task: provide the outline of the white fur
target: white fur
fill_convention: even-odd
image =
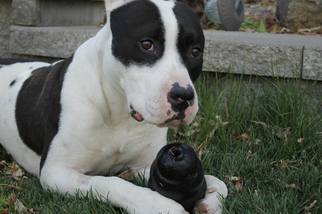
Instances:
[[[105,173],[113,174],[129,168],[136,174],[144,172],[147,181],[149,177],[148,169],[160,148],[166,144],[167,128],[160,128],[154,125],[159,125],[175,113],[167,114],[170,107],[166,99],[166,95],[174,82],[178,82],[182,85],[192,84],[185,66],[181,63],[176,44],[178,29],[177,22],[172,11],[174,3],[170,1],[151,0],[158,6],[165,26],[166,43],[164,56],[152,68],[144,66],[132,65],[126,68],[111,54],[111,33],[108,25],[103,27],[96,36],[90,39],[78,48],[65,76],[61,93],[61,110],[59,131],[52,141],[47,158],[40,174],[40,180],[43,187],[65,193],[75,194],[78,190],[84,193],[92,190],[93,194],[100,200],[107,199],[114,205],[126,209],[129,213],[146,214],[157,214],[161,213],[180,214],[187,213],[181,205],[147,188],[140,187],[114,176],[109,177],[97,176]],[[22,63],[0,69],[0,105],[2,109],[0,116],[0,142],[26,170],[36,175],[39,175],[39,163],[40,157],[24,145],[19,136],[15,121],[15,100],[24,80],[29,77],[31,71],[30,66],[37,67],[48,65],[43,63]],[[227,189],[224,183],[212,176],[206,176],[208,188],[218,190],[209,194],[198,204],[208,208],[206,213],[221,213],[221,208],[220,196],[226,197]],[[138,123],[129,116],[129,107],[131,103],[143,116],[146,122]],[[184,122],[188,124],[194,119],[198,109],[197,99],[194,105],[186,111],[187,117]],[[19,81],[12,88],[8,87],[10,82],[17,77]]]

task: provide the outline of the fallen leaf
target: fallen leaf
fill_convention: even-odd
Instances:
[[[29,213],[28,207],[27,209],[22,202],[18,199],[17,198],[14,204],[14,208],[15,210],[18,214],[22,214]]]
[[[22,179],[23,178],[25,174],[23,170],[14,162],[8,165],[8,170],[7,168],[6,174],[11,176],[13,178],[18,181]]]
[[[15,203],[16,199],[16,196],[13,192],[12,195],[11,193],[8,199],[8,201],[9,205],[13,205]]]
[[[233,184],[235,188],[237,191],[241,191],[243,188],[243,181],[241,177],[234,176],[230,176],[232,177],[229,177],[229,179]]]
[[[290,127],[284,128],[276,127],[274,128],[273,129],[273,134],[279,138],[282,139],[287,142],[289,137],[291,134],[291,129]]]
[[[133,170],[132,169],[128,169],[124,171],[117,175],[119,177],[125,180],[130,180],[134,178],[135,174]]]
[[[297,141],[297,143],[302,144],[304,143],[304,138],[299,138]]]
[[[288,168],[289,161],[287,160],[280,160],[280,164],[282,168]]]
[[[242,140],[240,141],[246,142],[250,140],[250,138],[249,134],[245,133],[243,133],[241,134],[236,136],[237,141],[238,140]]]
[[[0,211],[0,214],[9,214],[9,210],[8,209],[4,209]]]

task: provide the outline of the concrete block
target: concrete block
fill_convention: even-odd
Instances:
[[[9,47],[8,40],[9,42],[10,28],[11,19],[10,21],[11,7],[11,0],[2,0],[0,4],[0,57],[10,57],[10,55],[8,52]]]
[[[13,24],[20,25],[27,25],[25,26],[37,25],[39,21],[40,15],[39,4],[39,0],[12,0],[12,18]]]
[[[293,77],[300,77],[301,73],[302,54],[304,41],[303,38],[290,35],[276,35],[260,33],[247,33],[239,32],[233,33],[229,32],[209,31],[205,31],[206,43],[206,47],[204,59],[204,70],[218,72],[227,72],[239,74],[244,74],[264,76]]]
[[[322,80],[322,37],[321,39],[320,48],[317,47],[319,46],[315,47],[317,48],[305,47],[304,51],[303,68],[303,79],[314,80]]]
[[[321,76],[322,68],[322,38],[315,36],[282,35],[258,33],[226,32],[221,32],[209,30],[205,31],[206,43],[204,58],[204,71],[217,72],[266,76],[298,78],[302,77],[306,79],[317,79],[322,80]],[[54,57],[60,58],[69,56],[74,52],[76,48],[86,40],[96,34],[100,27],[89,26],[77,27],[32,27],[12,26],[10,40],[10,53],[31,56]]]
[[[40,18],[38,26],[78,26],[99,25],[103,23],[105,18],[105,13],[104,2],[100,1],[77,0],[69,1],[65,1],[49,0],[45,1],[40,0]]]
[[[31,27],[11,26],[10,47],[10,51],[15,54],[19,54],[37,56],[52,57],[56,57],[60,58],[64,57],[68,57],[74,52],[77,47],[89,38],[95,35],[99,28],[90,26],[78,27]]]

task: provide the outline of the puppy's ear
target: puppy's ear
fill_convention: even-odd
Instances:
[[[196,14],[197,14],[200,19],[201,19],[204,14],[204,6],[205,8],[204,0],[178,0],[176,1],[181,2],[185,4],[191,8],[194,12]]]
[[[104,0],[105,4],[106,12],[106,16],[109,17],[112,10],[113,10],[133,0]]]

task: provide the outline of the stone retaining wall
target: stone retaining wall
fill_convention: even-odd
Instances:
[[[0,56],[4,57],[8,57],[10,56],[9,51],[9,44],[8,44],[10,32],[10,26],[11,20],[10,22],[11,8],[11,0],[0,0]]]
[[[314,36],[284,35],[257,33],[227,32],[211,31],[205,31],[206,42],[204,70],[212,72],[227,72],[239,74],[245,74],[265,76],[295,77],[312,80],[322,80],[322,37]],[[78,10],[72,10],[71,14],[66,13],[62,13],[63,18],[54,21],[50,21],[54,16],[53,14],[46,17],[39,18],[40,14],[39,8],[49,8],[46,6],[53,4],[56,9],[61,7],[60,3],[55,4],[53,0],[43,0],[48,3],[38,5],[41,0],[13,0],[12,24],[10,28],[10,40],[8,31],[9,25],[10,10],[11,1],[7,0],[3,0],[0,4],[0,55],[7,56],[11,54],[20,56],[55,58],[61,58],[70,56],[79,45],[98,31],[102,21],[102,11],[94,16],[90,15],[83,19],[87,26],[74,25],[77,20],[75,17],[79,16]],[[103,3],[99,0],[86,0],[78,7],[80,11],[87,11],[87,14],[91,14],[84,5],[88,4],[94,11],[100,11],[99,4]],[[27,10],[32,13],[39,12],[23,19],[21,14],[23,10]],[[43,26],[45,22],[47,26]],[[72,1],[68,4],[73,4]]]

